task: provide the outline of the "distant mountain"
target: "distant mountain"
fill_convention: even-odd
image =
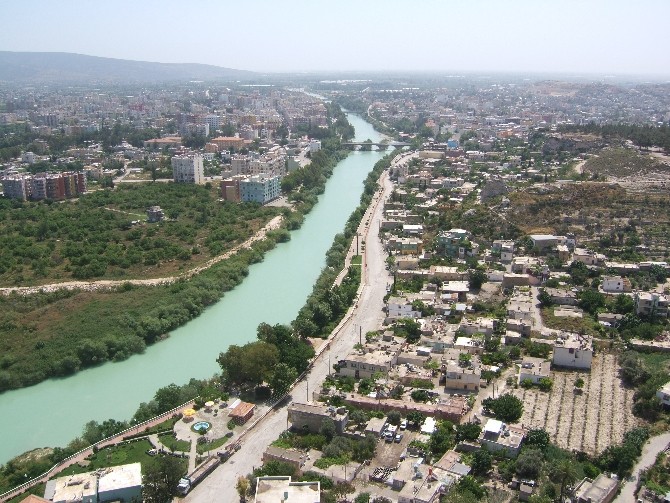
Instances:
[[[71,53],[53,52],[18,52],[0,51],[0,82],[103,82],[112,83],[181,81],[196,80],[244,80],[253,78],[258,75],[252,72],[202,64],[184,64],[162,63],[105,58]]]

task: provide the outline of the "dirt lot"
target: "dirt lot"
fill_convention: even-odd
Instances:
[[[621,441],[625,432],[636,426],[637,422],[631,411],[634,390],[624,388],[618,375],[618,367],[615,354],[601,353],[594,357],[591,372],[561,371],[552,371],[553,389],[549,394],[536,389],[526,390],[519,388],[513,393],[524,401],[524,413],[520,422],[532,428],[542,427],[547,430],[556,444],[563,448],[583,451],[591,454],[600,452],[610,445]],[[585,382],[582,394],[574,394],[574,382],[579,377],[583,378]]]

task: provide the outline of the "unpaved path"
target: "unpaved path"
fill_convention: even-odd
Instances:
[[[220,262],[229,258],[240,250],[248,247],[255,242],[264,239],[268,231],[278,229],[283,218],[281,215],[275,217],[251,237],[227,252],[215,257],[200,265],[178,275],[147,279],[101,280],[89,282],[83,281],[73,281],[56,283],[30,287],[8,287],[0,288],[0,294],[7,295],[15,292],[24,295],[28,295],[43,292],[51,292],[64,289],[69,290],[81,289],[79,290],[90,291],[111,289],[126,284],[146,286],[152,286],[170,284],[183,279],[188,279]]]

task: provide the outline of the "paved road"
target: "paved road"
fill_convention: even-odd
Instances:
[[[651,438],[645,445],[641,456],[638,462],[633,469],[631,477],[628,482],[624,484],[619,495],[614,501],[614,503],[631,503],[635,501],[634,493],[641,472],[654,464],[657,455],[666,448],[670,446],[670,432],[668,432]]]
[[[378,329],[385,316],[382,310],[384,297],[389,279],[389,275],[385,268],[385,255],[382,244],[378,237],[378,231],[383,213],[383,202],[390,193],[392,186],[385,173],[382,177],[383,183],[383,194],[378,193],[371,206],[372,216],[367,226],[365,216],[359,229],[366,242],[366,248],[363,261],[364,273],[359,300],[331,337],[329,344],[316,360],[307,377],[298,383],[291,394],[294,401],[305,402],[323,381],[338,358],[347,355],[359,341],[359,334]],[[234,486],[238,477],[246,475],[262,464],[262,455],[267,446],[278,437],[279,433],[288,427],[287,409],[285,405],[271,412],[252,429],[246,436],[239,451],[190,492],[185,500],[190,503],[230,502],[239,500]]]

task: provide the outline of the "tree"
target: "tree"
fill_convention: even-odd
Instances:
[[[456,426],[456,441],[459,442],[465,440],[472,441],[476,440],[479,436],[481,432],[481,426],[476,423],[470,422],[466,423],[463,423]]]
[[[492,455],[488,451],[484,449],[480,449],[474,453],[472,462],[472,466],[473,472],[477,475],[485,475],[491,470],[492,466]]]
[[[150,503],[165,503],[171,500],[176,494],[176,489],[179,479],[185,474],[186,470],[182,460],[171,456],[160,456],[155,459],[153,463],[149,464],[143,476],[143,501]]]
[[[560,497],[559,501],[565,501],[565,493],[566,487],[576,481],[578,476],[573,460],[565,459],[551,465],[550,471],[550,477],[552,481],[560,485]]]
[[[550,437],[546,430],[540,428],[538,429],[533,429],[529,430],[525,438],[524,443],[527,446],[531,446],[536,448],[544,452],[550,444]]]
[[[231,345],[226,352],[219,355],[217,361],[221,367],[223,380],[228,384],[254,386],[259,385],[268,379],[272,374],[274,367],[279,363],[279,352],[276,346],[262,341],[258,341],[241,346]]]
[[[544,288],[540,288],[539,290],[538,299],[540,303],[543,307],[548,307],[552,305],[553,303],[551,295]]]
[[[596,290],[589,289],[585,289],[580,292],[578,296],[579,298],[578,305],[583,309],[589,313],[593,315],[597,314],[598,309],[605,305],[605,296]]]
[[[488,277],[485,271],[481,269],[477,268],[469,272],[469,288],[476,290],[480,289],[484,282],[488,281]]]
[[[288,391],[290,387],[297,378],[298,374],[296,370],[285,363],[278,363],[275,367],[270,382],[270,387],[273,391],[273,395],[278,397],[283,395]]]
[[[387,417],[389,424],[394,425],[399,425],[401,420],[401,416],[400,412],[393,410],[387,414]]]
[[[181,388],[173,383],[161,388],[156,391],[154,398],[160,411],[163,412],[176,408],[184,403],[181,398]]]
[[[355,492],[354,486],[348,482],[337,482],[333,488],[332,492],[336,497],[340,498],[344,497],[348,494]]]
[[[333,420],[329,418],[325,418],[322,422],[319,433],[325,437],[328,442],[329,442],[335,437],[336,433],[336,429],[335,424]]]
[[[421,329],[421,325],[416,321],[410,318],[402,318],[396,322],[395,331],[396,335],[403,336],[407,339],[408,342],[413,343],[420,341]]]
[[[531,448],[525,448],[519,455],[516,461],[516,472],[520,477],[534,479],[539,475],[544,459],[544,455],[539,449]]]
[[[483,400],[482,404],[485,410],[491,412],[495,418],[508,423],[513,423],[519,420],[523,413],[523,403],[520,399],[509,393],[507,393],[495,399],[489,398]]]
[[[250,483],[248,478],[240,476],[237,481],[236,485],[236,489],[241,500],[245,501],[250,489]]]

